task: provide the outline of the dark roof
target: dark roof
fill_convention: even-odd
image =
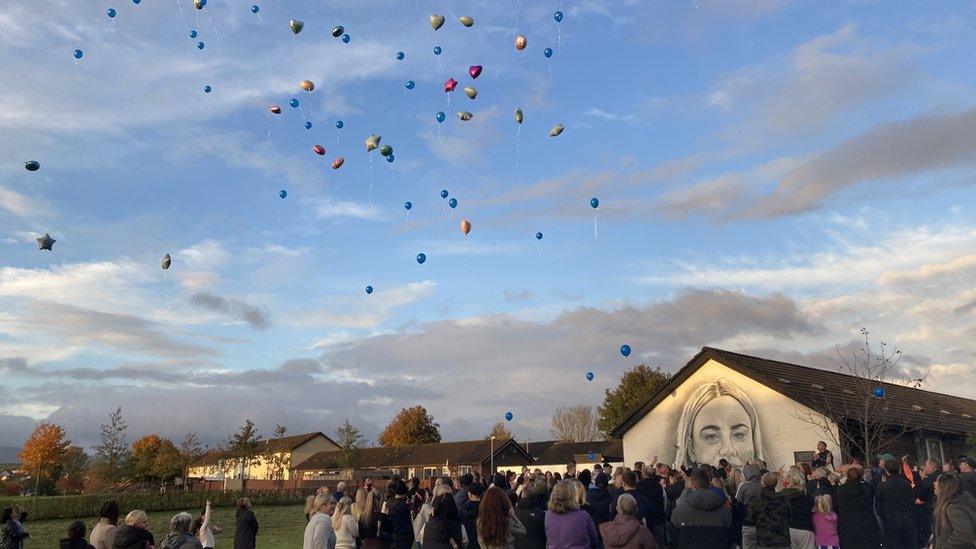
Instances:
[[[336,443],[322,432],[307,433],[276,438],[259,440],[256,453],[260,455],[286,450],[293,450],[306,443],[316,437],[321,435],[334,444]],[[196,466],[217,464],[221,460],[232,457],[232,453],[225,449],[216,449],[206,453],[192,464]]]
[[[583,455],[587,456],[591,453],[595,454],[594,458],[602,458],[611,461],[622,461],[623,457],[622,442],[618,439],[613,440],[586,442],[566,442],[554,441],[532,442],[528,443],[529,451],[535,458],[536,463],[541,465],[566,464],[578,456]]]
[[[492,442],[486,439],[479,440],[413,445],[398,448],[386,447],[378,447],[357,449],[355,459],[357,468],[393,468],[406,466],[441,465],[446,463],[470,465],[489,461]],[[293,468],[299,470],[336,469],[342,455],[342,451],[328,451],[315,454]],[[494,449],[496,455],[511,444],[518,447],[518,443],[511,439],[503,443],[495,442]],[[520,446],[518,451],[525,455],[526,460],[531,462],[531,458]]]
[[[771,360],[704,346],[701,351],[694,357],[636,411],[612,432],[613,436],[619,438],[669,394],[709,360],[712,359],[818,412],[826,414],[828,409],[836,411],[844,410],[859,398],[858,392],[871,391],[878,382],[869,382],[843,373]],[[885,398],[895,417],[911,417],[915,427],[951,434],[963,434],[973,431],[976,414],[976,401],[969,399],[936,393],[892,383],[883,383]]]

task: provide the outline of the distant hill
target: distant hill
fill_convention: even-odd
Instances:
[[[17,457],[20,450],[20,447],[5,446],[0,446],[0,463],[7,464],[19,464],[21,460]]]

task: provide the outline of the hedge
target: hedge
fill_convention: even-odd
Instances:
[[[19,505],[27,509],[31,520],[96,517],[103,502],[114,498],[118,503],[122,517],[133,509],[140,509],[147,512],[160,511],[187,511],[194,515],[205,507],[205,503],[209,499],[214,507],[234,506],[243,493],[237,491],[174,491],[165,493],[151,492],[64,496],[41,496],[36,499],[28,496],[18,497],[0,497],[0,508],[11,507]],[[247,496],[254,505],[290,505],[304,503],[306,497],[302,491],[290,491],[276,490],[258,491],[248,490]]]

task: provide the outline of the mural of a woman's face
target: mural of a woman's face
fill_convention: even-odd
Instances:
[[[691,437],[692,441],[691,453],[697,463],[717,465],[720,459],[724,458],[733,466],[743,466],[750,459],[755,457],[751,419],[742,405],[732,396],[719,396],[703,406],[693,421]]]

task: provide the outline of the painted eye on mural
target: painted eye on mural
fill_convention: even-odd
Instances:
[[[732,437],[734,441],[739,442],[745,442],[748,438],[748,432],[744,429],[740,429],[742,430],[737,430],[732,433]]]
[[[702,439],[706,442],[712,444],[719,442],[719,437],[717,433],[713,431],[707,431],[702,433]]]

